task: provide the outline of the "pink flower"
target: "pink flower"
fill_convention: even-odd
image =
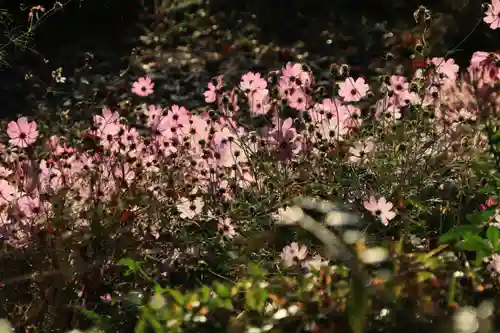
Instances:
[[[492,4],[488,4],[488,9],[485,14],[485,16],[482,20],[486,23],[489,24],[491,29],[495,30],[500,27],[500,0],[492,0]]]
[[[297,87],[302,86],[310,86],[312,80],[312,76],[310,72],[304,70],[303,66],[301,64],[288,62],[284,68],[282,68],[282,73],[283,77],[288,84],[291,84]]]
[[[233,238],[236,234],[236,232],[233,226],[230,218],[220,218],[217,224],[217,227],[224,237]]]
[[[349,161],[355,163],[361,163],[365,161],[366,161],[367,157],[368,154],[373,151],[374,147],[374,143],[370,140],[367,140],[363,142],[358,142],[353,145],[354,146],[349,148]]]
[[[154,85],[153,81],[148,77],[142,77],[133,83],[131,92],[137,95],[144,97],[149,95],[153,93],[153,89]]]
[[[436,68],[436,72],[438,76],[438,82],[442,84],[444,83],[453,82],[457,79],[457,74],[459,70],[459,66],[455,64],[454,59],[449,59],[445,60],[445,58],[435,57],[430,61]]]
[[[364,208],[371,212],[373,216],[380,218],[381,222],[387,227],[389,220],[391,220],[397,215],[393,210],[392,212],[393,207],[393,203],[389,202],[383,197],[377,200],[373,195],[368,200],[364,202]]]
[[[110,108],[104,107],[102,111],[102,115],[95,115],[93,118],[93,123],[97,129],[97,133],[93,133],[95,134],[104,137],[108,135],[115,135],[119,132],[120,128],[119,119],[119,114],[117,111],[113,112]]]
[[[496,277],[500,283],[500,254],[496,254],[496,253],[489,258],[487,268],[489,270],[493,277]]]
[[[486,84],[491,85],[500,80],[500,69],[497,65],[497,62],[500,61],[500,54],[496,53],[490,53],[482,51],[476,51],[472,56],[470,61],[470,65],[467,70],[470,76],[471,81],[477,81],[478,85]]]
[[[292,118],[288,118],[283,121],[279,120],[274,126],[275,126],[269,133],[271,139],[275,144],[277,148],[277,159],[282,160],[289,159],[300,152],[301,148],[300,140],[297,140],[298,136],[297,132],[293,126],[293,122]]]
[[[12,121],[8,123],[7,133],[10,138],[10,144],[21,148],[25,148],[35,142],[38,136],[38,132],[36,122],[28,122],[27,117],[21,117],[16,122]]]
[[[189,200],[188,198],[183,197],[177,202],[176,207],[180,214],[180,217],[184,219],[193,219],[201,213],[204,206],[204,202],[202,198],[201,197],[197,197],[193,200]]]
[[[18,189],[12,185],[7,181],[3,179],[0,179],[0,205],[2,205],[7,204],[12,202],[18,198],[20,194],[19,193]]]
[[[399,95],[403,94],[408,91],[409,84],[404,76],[400,76],[392,75],[390,79],[390,85],[395,94]]]
[[[364,97],[367,93],[369,89],[368,85],[362,77],[355,80],[351,77],[347,77],[345,81],[339,84],[339,95],[343,98],[346,103],[351,101],[355,102],[358,101]]]
[[[497,202],[495,197],[489,197],[486,201],[485,203],[487,207],[490,207],[496,204]]]
[[[280,256],[283,261],[284,266],[286,267],[290,267],[306,258],[308,251],[307,247],[305,246],[300,246],[295,242],[292,243],[284,247]]]
[[[107,294],[101,295],[100,298],[103,302],[108,303],[110,303],[112,300],[112,298],[110,294],[108,292]]]
[[[267,83],[265,79],[261,77],[260,73],[258,73],[248,72],[242,76],[241,82],[239,86],[241,90],[248,94],[252,92],[257,90],[266,89],[267,85]]]
[[[217,98],[218,92],[222,87],[222,81],[221,76],[217,76],[215,79],[216,85],[215,85],[211,82],[208,83],[208,90],[204,92],[205,100],[206,103],[211,103],[215,102]]]
[[[251,112],[258,115],[262,115],[266,114],[269,110],[271,106],[270,102],[269,101],[269,91],[266,89],[259,89],[250,94],[248,98],[249,105],[251,109]]]

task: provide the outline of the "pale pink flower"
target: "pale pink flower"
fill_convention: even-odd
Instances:
[[[143,114],[147,117],[146,120],[146,125],[149,127],[153,126],[153,125],[157,119],[159,119],[162,115],[164,111],[165,110],[160,107],[155,105],[149,105],[143,109]]]
[[[289,159],[300,152],[301,148],[300,140],[297,140],[298,136],[296,130],[293,126],[293,122],[292,118],[288,118],[282,122],[281,118],[275,125],[275,126],[269,133],[271,140],[276,144],[277,148],[277,158],[281,160]]]
[[[474,83],[476,83],[479,85],[485,84],[489,85],[494,84],[500,80],[500,67],[497,66],[497,64],[500,60],[500,54],[496,53],[490,53],[482,51],[476,51],[472,56],[470,61],[470,65],[468,68],[468,72],[470,76],[470,80]]]
[[[311,259],[307,260],[303,262],[302,266],[309,271],[318,271],[323,267],[328,265],[330,261],[323,259],[320,255],[316,255]]]
[[[488,9],[485,14],[485,16],[482,20],[486,23],[489,24],[491,29],[495,30],[500,27],[500,0],[492,0],[492,4],[488,4]]]
[[[267,89],[259,89],[261,90],[256,90],[252,93],[250,95],[248,98],[250,109],[251,107],[251,112],[257,115],[262,115],[266,114],[269,110],[271,105],[270,106],[269,99],[269,93]]]
[[[6,178],[13,173],[12,172],[12,171],[0,165],[0,177],[2,178]]]
[[[100,298],[103,302],[108,303],[110,303],[112,301],[112,297],[108,292],[107,294],[101,295]]]
[[[392,75],[390,79],[390,86],[392,90],[396,95],[400,95],[403,94],[408,91],[409,85],[409,84],[404,76],[400,76]]]
[[[434,57],[429,61],[435,66],[437,77],[438,75],[437,81],[442,84],[456,81],[458,72],[460,67],[455,63],[454,59],[449,59],[445,60],[444,58],[438,57]]]
[[[218,95],[218,91],[222,88],[222,80],[221,76],[217,76],[215,79],[216,83],[216,85],[215,85],[211,82],[208,83],[208,90],[204,92],[205,100],[206,103],[212,103],[216,101]]]
[[[132,84],[132,93],[136,94],[136,95],[144,97],[149,95],[153,93],[154,84],[150,77],[142,77],[140,78]]]
[[[400,107],[396,105],[388,105],[387,107],[383,109],[381,108],[377,108],[375,115],[375,119],[379,120],[382,118],[387,121],[392,121],[401,119],[402,115]]]
[[[378,217],[385,226],[387,226],[389,221],[393,219],[397,215],[393,210],[393,204],[382,197],[377,200],[373,195],[368,200],[364,202],[364,206],[368,211],[372,213],[372,215]]]
[[[493,220],[494,218],[495,223],[498,225],[500,225],[500,209],[496,209],[494,215]]]
[[[492,276],[496,277],[500,283],[500,254],[495,253],[489,258],[488,262],[487,269],[491,272]]]
[[[180,214],[180,217],[184,219],[193,219],[201,213],[204,206],[204,202],[201,197],[197,197],[193,200],[189,200],[188,198],[183,197],[178,200],[176,207]]]
[[[290,107],[298,110],[299,111],[306,111],[308,106],[308,98],[306,94],[302,88],[296,88],[298,89],[294,89],[292,94],[289,94],[288,98],[288,102]]]
[[[240,85],[239,85],[241,90],[248,94],[258,90],[266,89],[267,85],[267,83],[265,79],[261,77],[260,73],[257,73],[249,72],[245,74],[244,74],[241,79]]]
[[[232,222],[230,218],[219,218],[217,225],[218,230],[222,233],[222,235],[229,238],[233,238],[236,234],[236,232],[232,224]]]
[[[374,143],[370,140],[365,140],[367,141],[359,142],[355,143],[354,146],[349,148],[349,161],[354,163],[358,163],[366,161],[367,155],[374,150]]]
[[[104,137],[108,135],[115,135],[119,132],[120,128],[119,119],[120,117],[117,111],[113,112],[110,108],[104,107],[101,115],[95,115],[93,118],[93,122],[97,130],[95,134]]]
[[[0,180],[0,205],[7,204],[5,203],[10,203],[19,197],[19,192],[17,188],[10,184],[7,180],[1,179]]]
[[[37,124],[33,121],[29,123],[26,117],[21,117],[16,121],[12,121],[8,123],[7,133],[10,139],[9,142],[11,145],[16,146],[21,148],[25,148],[35,142],[38,136]]]
[[[312,80],[312,76],[310,72],[304,70],[303,66],[301,64],[288,62],[282,70],[283,79],[287,82],[293,86],[298,87],[300,86],[305,87],[310,86]]]
[[[354,102],[358,101],[364,97],[367,93],[369,89],[369,85],[366,83],[364,78],[360,77],[355,80],[351,77],[347,77],[344,82],[339,83],[339,94],[343,99],[344,101],[349,102]]]
[[[33,218],[42,213],[47,211],[48,207],[49,209],[51,204],[41,201],[39,196],[33,197],[26,195],[20,198],[17,202],[18,207],[20,211],[25,217],[29,218]]]
[[[304,260],[307,256],[308,250],[306,246],[300,246],[295,242],[291,243],[291,244],[284,247],[280,256],[282,260],[285,267],[290,267],[297,263]]]

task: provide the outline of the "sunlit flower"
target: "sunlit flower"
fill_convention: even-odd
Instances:
[[[197,197],[193,200],[189,200],[188,198],[181,198],[178,202],[176,206],[176,207],[180,214],[180,217],[184,219],[193,219],[201,213],[204,206],[204,202],[202,198],[201,197]]]
[[[387,226],[389,221],[393,219],[397,215],[393,210],[392,212],[393,207],[392,203],[387,201],[383,196],[377,200],[373,195],[368,200],[364,202],[364,206],[368,211],[372,213],[372,215],[377,217],[381,220],[382,224]]]
[[[153,81],[148,77],[142,77],[133,83],[131,92],[139,96],[144,97],[149,95],[153,93],[153,89],[154,85]]]
[[[12,121],[8,123],[7,133],[10,139],[9,142],[11,145],[16,146],[21,148],[25,148],[35,142],[38,136],[37,124],[33,121],[29,123],[26,117],[21,117],[16,121]]]
[[[485,14],[485,16],[482,20],[486,23],[489,24],[491,29],[495,30],[500,27],[500,0],[492,0],[492,4],[488,4],[488,9]]]
[[[344,101],[349,102],[353,101],[354,102],[358,101],[364,97],[365,97],[370,87],[366,83],[364,79],[360,77],[355,80],[351,77],[347,77],[344,82],[339,83],[339,94],[343,99]]]

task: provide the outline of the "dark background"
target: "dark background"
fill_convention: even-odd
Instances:
[[[481,0],[365,0],[357,1],[335,0],[213,0],[202,3],[211,15],[228,16],[224,23],[227,30],[239,29],[238,20],[243,12],[257,15],[252,23],[259,29],[259,41],[265,43],[272,42],[278,45],[290,45],[299,40],[305,43],[304,47],[310,54],[334,56],[341,51],[351,47],[355,50],[346,59],[351,65],[362,66],[370,62],[372,58],[381,56],[378,50],[365,50],[364,32],[358,28],[363,16],[370,26],[385,21],[387,27],[413,28],[413,11],[422,3],[433,11],[435,34],[438,44],[435,51],[447,52],[462,41],[465,36],[475,29],[473,35],[460,45],[459,52],[452,54],[461,66],[466,65],[471,54],[477,50],[493,51],[496,47],[493,32],[482,22],[477,23],[482,18]],[[24,82],[24,73],[31,72],[50,81],[50,71],[62,65],[67,73],[80,64],[86,52],[92,52],[103,71],[110,73],[116,72],[126,64],[132,48],[139,45],[138,38],[141,33],[137,26],[152,14],[153,0],[73,0],[39,26],[30,45],[32,50],[7,49],[9,67],[0,68],[0,93],[1,117],[5,118],[33,107],[34,101],[26,98],[29,89]],[[0,7],[9,11],[16,25],[25,26],[27,22],[27,11],[22,11],[18,0],[0,0]],[[339,30],[345,38],[328,46],[320,36],[325,27],[332,31]],[[54,0],[35,1],[31,4],[52,8]],[[22,5],[26,8],[32,7],[28,1]],[[0,39],[0,45],[6,43],[3,35]],[[214,44],[222,43],[214,37]],[[44,59],[49,59],[48,65]]]

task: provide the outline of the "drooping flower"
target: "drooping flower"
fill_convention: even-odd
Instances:
[[[486,23],[489,24],[491,29],[495,30],[500,27],[500,0],[492,0],[492,4],[488,4],[488,9],[485,14],[485,16],[482,20]]]
[[[35,121],[29,122],[26,117],[21,117],[16,121],[12,121],[8,123],[7,133],[10,139],[9,142],[11,145],[16,146],[20,148],[25,148],[35,142],[38,136],[37,125]]]
[[[222,80],[221,76],[217,76],[217,77],[212,80],[212,81],[208,83],[208,88],[209,89],[204,92],[205,102],[208,103],[212,103],[216,101],[218,95],[218,91],[222,88]],[[213,81],[214,82],[216,83],[214,85]]]

